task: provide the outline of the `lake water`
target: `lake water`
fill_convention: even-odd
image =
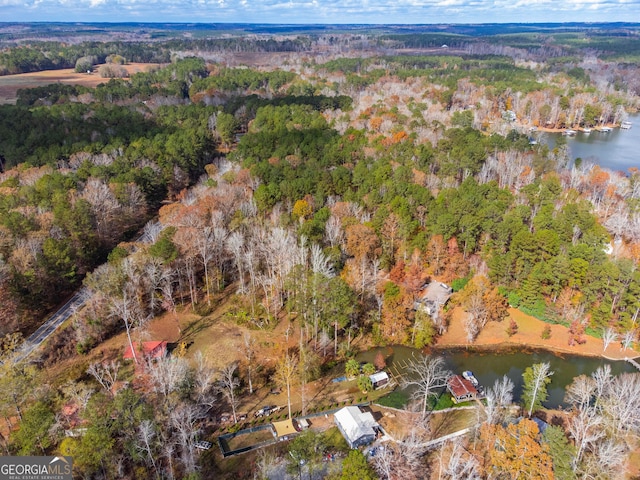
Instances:
[[[447,367],[454,373],[460,374],[466,370],[471,370],[482,385],[487,389],[493,385],[496,380],[506,375],[512,380],[515,386],[514,394],[516,401],[521,397],[523,383],[522,374],[526,368],[536,363],[549,362],[554,373],[552,380],[548,387],[549,398],[543,405],[550,408],[554,408],[562,405],[566,388],[575,377],[583,374],[590,375],[598,368],[606,364],[610,365],[613,374],[617,375],[621,373],[638,371],[630,364],[623,361],[609,361],[604,359],[569,355],[558,356],[546,351],[528,351],[496,353],[473,352],[457,350],[455,351],[434,351],[433,355],[442,355],[445,359]],[[403,370],[407,362],[414,355],[421,355],[417,349],[401,346],[376,348],[358,355],[358,360],[372,362],[378,351],[382,351],[387,361],[387,369],[393,373]]]
[[[579,132],[573,137],[567,137],[567,143],[569,147],[571,159],[581,158],[585,161],[589,161],[608,169],[627,172],[630,167],[640,167],[640,115],[630,115],[628,119],[633,123],[632,128],[628,130],[623,130],[615,127],[611,132],[605,133],[594,130],[589,134]],[[556,140],[562,134],[556,133],[541,133],[539,141],[548,143],[552,148]]]

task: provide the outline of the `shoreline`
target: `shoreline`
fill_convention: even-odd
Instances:
[[[531,131],[531,133],[535,132],[535,131],[547,133],[562,133],[568,130],[573,130],[579,132],[583,132],[584,127],[573,127],[557,128],[543,127],[537,126],[535,130]],[[620,128],[621,124],[614,124],[612,123],[610,124],[601,125],[597,127],[591,127],[591,132],[598,132],[600,128],[605,127],[613,129],[614,128]],[[526,128],[532,128],[531,126]]]
[[[571,336],[568,327],[563,325],[546,323],[515,308],[509,308],[507,317],[500,322],[488,322],[472,343],[467,341],[464,325],[466,314],[460,307],[455,307],[447,331],[438,338],[430,348],[436,350],[453,349],[483,351],[493,351],[518,350],[522,351],[533,350],[545,351],[558,356],[569,355],[596,358],[601,358],[612,361],[625,361],[625,359],[640,360],[640,352],[632,348],[623,350],[620,341],[612,342],[605,351],[603,348],[604,344],[602,339],[584,334],[582,343],[570,345]],[[516,333],[509,336],[505,329],[510,321],[514,321],[518,327]],[[544,330],[548,330],[548,338],[542,338]]]
[[[631,356],[617,358],[612,356],[607,356],[604,352],[601,354],[578,352],[568,349],[563,349],[547,345],[516,342],[501,342],[492,344],[481,344],[437,343],[427,348],[431,351],[462,350],[471,352],[492,353],[501,353],[512,350],[521,353],[528,353],[534,351],[543,351],[554,355],[560,357],[569,355],[574,356],[592,358],[601,358],[610,361],[620,361],[625,362],[629,359],[634,360],[640,359],[640,352],[631,349]]]

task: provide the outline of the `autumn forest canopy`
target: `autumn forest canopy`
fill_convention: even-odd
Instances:
[[[40,360],[45,369],[71,357],[87,355],[118,332],[138,335],[155,316],[187,310],[205,318],[226,301],[224,319],[253,331],[270,331],[289,321],[301,332],[296,362],[318,363],[301,382],[317,380],[322,364],[354,356],[353,338],[366,338],[370,345],[431,346],[449,327],[455,309],[463,311],[466,341],[471,345],[489,322],[503,322],[510,307],[570,330],[569,347],[583,343],[587,335],[622,339],[628,349],[637,341],[640,302],[640,171],[615,172],[572,158],[562,138],[552,148],[535,140],[538,130],[616,126],[640,109],[640,39],[636,25],[617,27],[500,32],[371,32],[365,31],[185,36],[173,30],[114,42],[59,39],[55,30],[43,30],[41,37],[0,34],[0,75],[68,68],[93,69],[102,64],[153,63],[161,65],[125,78],[109,78],[95,88],[61,83],[19,90],[16,105],[0,105],[0,332],[9,351],[13,333],[30,334],[65,298],[84,285],[90,298],[65,329],[65,339],[46,349]],[[26,454],[50,451],[63,441],[77,455],[79,468],[89,477],[116,470],[110,461],[128,449],[138,451],[124,468],[170,468],[188,474],[197,470],[193,451],[181,450],[178,466],[166,466],[173,453],[164,452],[153,466],[151,447],[136,450],[131,440],[140,424],[152,428],[151,402],[163,412],[155,431],[178,437],[195,418],[190,409],[210,393],[199,366],[188,385],[156,385],[152,401],[132,389],[116,396],[105,390],[83,403],[91,435],[67,440],[37,428],[38,423],[53,425],[55,411],[72,396],[70,385],[32,401],[2,398],[3,416],[30,419],[36,444],[22,428],[3,441],[4,449]],[[485,463],[509,470],[509,444],[515,436],[537,445],[531,424],[504,427],[495,422],[479,432]],[[453,286],[451,302],[430,317],[415,305],[430,280]],[[589,461],[601,453],[585,443],[566,471],[595,472]],[[30,367],[9,377],[31,392],[41,371]],[[559,462],[545,446],[529,460],[555,472]],[[565,446],[564,432],[551,430],[549,442]],[[273,373],[288,387],[284,363]],[[495,441],[507,442],[504,452],[490,453]],[[109,446],[99,453],[89,451],[96,440]]]

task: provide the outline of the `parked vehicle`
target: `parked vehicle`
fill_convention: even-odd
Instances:
[[[268,416],[275,412],[279,411],[282,407],[279,407],[275,405],[266,405],[261,408],[255,413],[255,417],[259,417]]]

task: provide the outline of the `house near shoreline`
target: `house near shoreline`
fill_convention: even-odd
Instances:
[[[479,393],[476,387],[468,380],[459,375],[452,375],[447,381],[447,388],[453,398],[454,403],[459,403],[472,400],[478,398]]]
[[[360,446],[369,444],[375,440],[379,425],[375,420],[371,412],[362,412],[358,406],[349,406],[341,409],[334,414],[334,420],[339,430],[351,448],[356,448]]]
[[[386,372],[382,371],[369,376],[370,380],[371,380],[373,389],[381,388],[389,384],[390,380],[389,376]]]
[[[431,281],[427,286],[421,298],[414,303],[414,310],[418,311],[419,310],[423,311],[432,317],[438,313],[441,307],[447,303],[453,293],[452,288],[443,282]]]

